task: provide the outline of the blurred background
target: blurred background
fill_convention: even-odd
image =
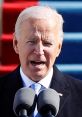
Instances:
[[[65,73],[69,74],[79,79],[82,79],[82,0],[52,0],[54,1],[49,0],[45,1],[47,0],[0,0],[0,76],[4,75],[15,69],[16,67],[19,63],[18,57],[15,53],[13,49],[12,42],[12,35],[14,31],[14,28],[16,20],[19,14],[24,8],[34,5],[44,5],[49,6],[55,9],[56,8],[61,15],[62,13],[62,15],[64,19],[64,29],[63,27],[64,33],[64,40],[63,44],[62,51],[59,58],[57,59],[56,64],[61,71]]]

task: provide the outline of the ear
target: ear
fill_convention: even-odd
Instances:
[[[13,35],[13,47],[17,55],[19,53],[18,46],[18,41],[15,35],[15,32]]]
[[[62,45],[62,40],[60,43],[59,41],[58,48],[57,52],[56,57],[58,57],[61,51]]]

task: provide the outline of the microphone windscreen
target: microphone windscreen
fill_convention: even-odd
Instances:
[[[46,113],[50,112],[55,116],[56,116],[59,110],[60,100],[60,98],[58,92],[57,92],[53,89],[49,89],[51,88],[47,89],[46,89],[40,92],[40,94],[38,96],[37,107],[40,114],[43,115],[48,114]]]
[[[13,108],[13,110],[18,117],[18,113],[19,115],[20,110],[25,109],[27,110],[29,116],[31,114],[35,107],[36,101],[36,95],[34,90],[30,88],[25,87],[20,89],[16,92],[14,99]]]

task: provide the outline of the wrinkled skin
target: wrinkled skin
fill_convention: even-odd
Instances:
[[[56,26],[55,21],[53,23],[53,20],[42,19],[38,19],[30,18],[20,24],[20,33],[19,38],[18,40],[14,34],[13,44],[15,52],[19,55],[19,57],[21,65],[23,71],[30,79],[34,81],[38,81],[45,77],[48,73],[49,71],[52,67],[61,50],[62,43],[58,36],[57,24]]]

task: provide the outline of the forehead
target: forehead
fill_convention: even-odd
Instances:
[[[26,20],[22,23],[21,27],[22,26],[21,28],[26,29],[28,32],[28,30],[31,31],[38,31],[40,32],[49,31],[47,32],[52,31],[56,28],[56,21],[54,21],[50,19],[51,20],[45,19],[40,19],[30,18]]]

